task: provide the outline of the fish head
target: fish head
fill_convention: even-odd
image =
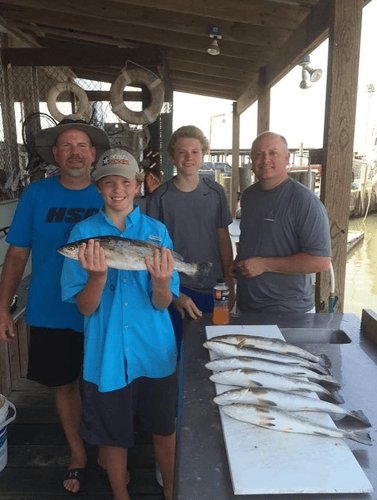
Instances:
[[[67,257],[71,259],[78,260],[78,257],[79,249],[81,245],[84,241],[82,240],[80,241],[74,242],[66,244],[62,246],[57,249],[58,253],[59,253],[65,257]]]

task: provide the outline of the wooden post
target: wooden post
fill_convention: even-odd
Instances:
[[[363,0],[334,0],[330,5],[329,55],[324,140],[324,159],[321,183],[321,199],[328,211],[332,243],[332,263],[334,268],[336,292],[339,298],[337,311],[342,313],[344,301],[345,275],[347,252],[347,240],[354,137],[358,71]],[[329,272],[318,274],[316,282],[316,306],[318,312],[327,312],[330,283]]]
[[[369,337],[373,342],[377,343],[377,314],[373,310],[367,309],[362,309],[361,327],[361,331]]]
[[[258,90],[258,118],[257,131],[258,135],[264,132],[269,130],[270,120],[270,89],[266,85],[266,71],[265,67],[261,67],[259,71]],[[281,133],[284,135],[284,132]]]
[[[235,101],[233,104],[233,117],[232,140],[232,172],[231,197],[230,204],[231,212],[234,219],[237,208],[237,193],[239,189],[239,162],[240,140],[240,116],[237,112],[237,104]]]

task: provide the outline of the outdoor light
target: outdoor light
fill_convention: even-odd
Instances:
[[[219,55],[220,53],[219,45],[218,44],[217,37],[214,37],[207,51],[210,55]]]
[[[310,78],[311,82],[315,83],[315,82],[319,81],[322,76],[322,70],[320,69],[312,69],[311,67],[307,66],[306,65],[305,70],[310,74]]]
[[[300,83],[299,87],[302,89],[307,89],[311,87],[312,86],[312,82],[309,74],[303,66],[302,71],[302,80]]]
[[[299,64],[302,68],[302,80],[299,86],[303,89],[311,88],[312,83],[319,81],[322,76],[322,69],[314,69],[309,66],[310,62],[310,56],[306,56]]]
[[[220,53],[220,49],[218,43],[218,39],[221,39],[222,28],[220,27],[214,26],[210,26],[209,29],[209,34],[210,38],[214,38],[213,39],[207,51],[210,55],[219,55]]]

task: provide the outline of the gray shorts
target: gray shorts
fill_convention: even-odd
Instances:
[[[169,436],[174,433],[177,399],[177,377],[175,372],[173,375],[160,379],[142,377],[135,380],[125,388],[109,392],[99,392],[97,386],[84,380],[83,395],[83,408],[82,421],[80,427],[80,435],[88,444],[113,446],[125,448],[130,448],[134,443],[134,422],[137,417],[140,428],[153,434]]]

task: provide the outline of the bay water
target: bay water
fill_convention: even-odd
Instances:
[[[377,315],[377,212],[367,216],[365,220],[361,218],[350,219],[349,224],[349,230],[364,232],[364,239],[353,249],[349,253],[347,257],[345,285],[344,313],[354,313],[361,319],[362,309],[372,309]]]

